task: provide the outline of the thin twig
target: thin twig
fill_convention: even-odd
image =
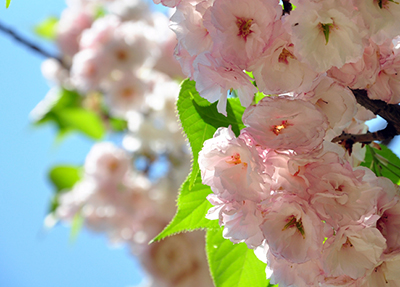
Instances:
[[[290,0],[282,0],[283,6],[283,8],[282,15],[289,14],[290,14],[290,13],[292,10],[292,3],[291,5]]]
[[[351,153],[352,147],[354,143],[370,144],[373,141],[384,141],[392,139],[395,135],[400,135],[400,106],[393,104],[389,104],[381,100],[373,100],[369,98],[366,90],[356,89],[352,91],[356,99],[359,104],[373,112],[375,115],[379,115],[387,121],[387,125],[385,129],[381,130],[371,133],[369,132],[365,134],[353,134],[343,133],[339,136],[335,137],[331,142],[336,142],[341,144],[345,146],[347,150]]]
[[[60,57],[53,55],[37,45],[26,39],[22,36],[17,33],[0,22],[0,31],[10,36],[15,40],[26,47],[30,49],[47,58],[53,58],[57,60],[64,68],[68,69],[68,67],[63,61]]]
[[[365,134],[353,134],[343,133],[339,136],[335,137],[332,141],[332,142],[337,143],[335,142],[341,143],[345,142],[350,143],[356,143],[369,144],[373,141],[380,141],[391,138],[398,134],[394,127],[390,124],[388,124],[386,128],[372,133],[369,132]]]

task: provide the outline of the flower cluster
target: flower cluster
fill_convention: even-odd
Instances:
[[[399,86],[397,77],[399,56],[396,37],[400,28],[400,22],[397,16],[400,11],[400,6],[394,1],[385,0],[353,1],[339,1],[297,0],[291,1],[297,8],[282,17],[282,7],[278,0],[257,0],[245,1],[215,0],[182,1],[161,1],[168,6],[176,6],[176,12],[171,18],[171,28],[177,34],[178,42],[175,53],[185,75],[196,81],[196,87],[201,96],[212,102],[219,100],[218,106],[220,113],[225,113],[226,93],[232,89],[236,90],[243,106],[248,107],[252,101],[252,96],[256,90],[245,71],[252,71],[259,91],[267,94],[298,93],[310,91],[313,84],[319,77],[327,75],[342,85],[355,89],[367,89],[370,98],[381,99],[390,103],[399,103],[398,94]]]
[[[64,190],[58,198],[57,207],[48,218],[70,223],[76,218],[82,218],[85,227],[93,231],[106,234],[112,243],[128,245],[132,253],[137,257],[148,277],[142,287],[183,287],[190,286],[207,287],[212,285],[204,252],[204,232],[178,235],[153,244],[148,244],[170,221],[176,210],[175,201],[179,187],[186,177],[190,162],[190,154],[176,119],[175,104],[180,85],[172,78],[182,78],[179,65],[173,57],[173,49],[176,44],[175,34],[167,28],[168,19],[164,14],[152,12],[144,2],[119,0],[112,1],[90,0],[67,1],[68,7],[64,10],[58,23],[56,41],[62,54],[62,64],[53,59],[46,60],[42,66],[43,75],[57,85],[32,113],[39,118],[48,112],[59,99],[59,88],[79,91],[82,108],[95,112],[107,127],[111,126],[110,117],[121,118],[127,122],[127,128],[122,135],[122,147],[112,142],[104,142],[94,145],[87,157],[82,172],[82,178],[69,190]],[[101,10],[103,15],[98,15]]]
[[[400,103],[398,73],[399,51],[398,38],[400,5],[394,1],[293,0],[296,9],[283,11],[278,0],[182,0],[178,1],[160,1],[165,5],[177,8],[171,19],[171,27],[179,39],[175,54],[185,75],[196,81],[196,88],[200,95],[211,102],[218,102],[218,111],[226,115],[226,99],[234,89],[244,107],[243,122],[246,126],[237,138],[230,128],[219,128],[212,139],[206,141],[198,157],[203,183],[209,185],[214,192],[207,197],[214,207],[209,210],[207,218],[217,219],[224,228],[224,237],[235,243],[245,242],[249,248],[262,249],[260,257],[268,263],[267,272],[272,282],[285,286],[399,286],[400,248],[399,201],[398,188],[389,179],[377,177],[368,168],[360,167],[365,151],[361,145],[354,145],[352,153],[331,140],[345,132],[357,134],[368,131],[364,121],[373,118],[373,114],[357,104],[351,89],[365,89],[371,99],[379,99],[394,104]],[[254,95],[257,91],[269,95],[255,104]]]
[[[152,182],[142,173],[132,168],[132,156],[122,149],[109,142],[103,142],[93,146],[85,161],[83,178],[74,186],[72,190],[61,195],[59,201],[60,206],[56,210],[55,216],[61,221],[72,222],[74,217],[79,216],[83,218],[85,226],[91,230],[107,234],[113,244],[128,244],[133,254],[137,257],[148,274],[150,282],[144,286],[164,287],[181,286],[195,286],[204,287],[212,285],[211,279],[208,273],[208,267],[204,251],[204,241],[202,232],[183,234],[149,245],[148,242],[158,234],[166,225],[172,217],[175,211],[175,198],[178,187],[176,183],[183,181],[181,170],[171,170],[167,176],[176,180],[161,180],[156,183]]]

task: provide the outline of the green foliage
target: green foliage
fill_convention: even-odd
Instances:
[[[266,264],[259,260],[252,249],[249,249],[245,243],[234,244],[229,240],[224,239],[222,236],[222,228],[218,229],[208,230],[206,238],[206,250],[210,267],[211,274],[213,278],[216,287],[264,287],[271,286],[266,278],[265,272]]]
[[[361,165],[369,168],[378,176],[383,176],[389,178],[392,182],[396,184],[400,184],[400,159],[387,147],[383,145],[380,145],[381,150],[376,149],[367,144],[367,149],[365,159]]]
[[[101,18],[107,15],[107,12],[104,7],[100,6],[98,6],[95,10],[94,14],[94,18],[97,19]]]
[[[204,217],[212,206],[206,198],[208,194],[212,192],[209,186],[203,185],[201,182],[201,177],[199,172],[194,184],[191,188],[189,182],[190,174],[181,187],[178,199],[178,209],[176,214],[170,224],[152,241],[158,241],[168,236],[179,233],[183,231],[192,231],[197,229],[212,228],[219,228],[218,222],[209,220]]]
[[[176,233],[198,229],[211,228],[219,228],[218,221],[210,221],[205,218],[206,213],[212,206],[206,198],[211,192],[211,188],[201,183],[201,177],[199,172],[198,155],[203,146],[204,141],[212,137],[218,128],[231,126],[236,135],[239,135],[241,130],[244,126],[241,119],[244,109],[240,104],[239,99],[228,99],[227,108],[227,118],[217,111],[217,103],[212,104],[200,97],[196,90],[194,81],[185,80],[182,84],[177,106],[182,127],[189,140],[192,149],[193,157],[193,162],[192,171],[181,187],[178,199],[178,209],[174,218],[171,222],[153,241],[157,241]]]
[[[48,174],[49,179],[55,189],[55,192],[51,200],[49,211],[54,212],[59,205],[59,198],[60,194],[69,190],[81,179],[81,167],[77,166],[67,165],[58,165],[51,168]]]
[[[35,124],[40,125],[48,122],[52,122],[57,126],[60,137],[70,132],[75,131],[79,132],[95,140],[99,140],[103,138],[106,132],[105,126],[100,116],[96,113],[90,110],[85,109],[82,107],[83,97],[78,94],[77,92],[64,89],[62,89],[59,94],[57,100],[50,104],[45,112],[36,120]]]
[[[57,17],[51,16],[41,22],[34,27],[34,32],[39,36],[47,40],[55,40],[57,35],[57,27],[59,19]]]
[[[198,162],[198,154],[202,148],[205,140],[212,138],[217,128],[231,126],[234,133],[238,136],[241,129],[245,127],[242,121],[242,116],[245,109],[241,105],[238,98],[229,98],[227,104],[227,117],[217,112],[217,103],[212,104],[200,97],[196,90],[194,81],[186,80],[182,82],[177,107],[182,127],[189,141],[193,155],[192,171],[181,187],[177,202],[178,208],[176,215],[171,222],[153,241],[157,241],[174,234],[184,231],[189,231],[197,229],[207,229],[207,237],[206,248],[212,274],[216,287],[238,287],[243,286],[268,287],[269,283],[265,276],[265,266],[255,255],[253,250],[247,248],[246,244],[233,244],[222,237],[222,228],[220,228],[217,220],[212,221],[205,218],[208,211],[212,206],[206,198],[212,192],[209,186],[202,185]],[[260,94],[258,100],[265,96]]]
[[[216,130],[220,127],[227,127],[231,124],[233,132],[237,135],[239,135],[240,131],[244,126],[241,119],[244,109],[237,98],[228,99],[227,106],[227,117],[217,112],[217,103],[210,104],[208,101],[200,97],[195,87],[195,82],[188,79],[182,82],[177,107],[180,121],[183,129],[189,141],[192,151],[193,156],[192,171],[189,177],[189,187],[192,188],[199,172],[198,158],[198,154],[202,148],[205,140],[212,138]]]
[[[80,212],[76,212],[72,220],[71,226],[70,241],[72,242],[76,240],[78,235],[82,228],[83,227],[84,219]]]
[[[111,117],[109,119],[109,123],[112,130],[116,132],[122,132],[126,130],[128,126],[127,121],[122,119]]]
[[[6,0],[6,8],[8,8],[11,2],[11,0]]]
[[[54,186],[58,192],[62,191],[66,189],[71,189],[75,184],[75,183],[79,181],[81,177],[81,168],[77,166],[65,165],[60,165],[52,168],[49,172],[49,178],[51,182]]]
[[[68,127],[73,130],[79,131],[93,139],[98,140],[102,139],[106,132],[105,127],[102,121],[99,116],[95,112],[81,108],[70,108],[68,109],[64,109],[58,113],[58,117],[61,122]]]

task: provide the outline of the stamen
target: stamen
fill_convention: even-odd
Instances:
[[[305,238],[305,234],[304,227],[303,227],[301,219],[298,222],[294,216],[291,216],[289,222],[283,227],[282,231],[283,231],[289,228],[296,227],[298,231],[299,231],[303,238],[304,240]]]
[[[330,29],[333,24],[332,23],[324,24],[320,23],[320,28],[321,26],[322,31],[324,34],[326,42],[326,46],[328,44],[329,40]]]
[[[240,154],[239,153],[235,153],[235,154],[231,156],[231,159],[225,161],[229,164],[232,164],[237,165],[241,163],[242,163],[240,156]],[[247,167],[247,163],[243,163],[246,164]]]
[[[272,127],[272,131],[275,135],[279,135],[282,130],[286,128],[286,127],[290,125],[291,124],[288,124],[287,120],[284,120],[280,125],[276,125]]]
[[[245,42],[247,40],[247,36],[251,33],[254,32],[250,30],[253,20],[254,19],[251,19],[237,18],[236,24],[239,30],[239,31],[237,35],[244,38]]]
[[[288,64],[288,58],[295,59],[297,58],[290,52],[285,48],[283,48],[283,49],[279,56],[278,60],[281,64],[282,63]]]

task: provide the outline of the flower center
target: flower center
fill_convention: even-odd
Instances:
[[[398,4],[400,3],[393,0],[377,0],[378,5],[380,8],[381,9],[389,9],[389,2],[396,3],[394,4]]]
[[[132,88],[128,87],[126,88],[124,88],[121,92],[121,94],[122,98],[127,99],[128,99],[132,98],[134,94],[134,90]]]
[[[114,159],[112,160],[111,160],[107,166],[107,167],[110,172],[111,173],[112,173],[116,172],[119,167],[119,164],[118,160]]]
[[[128,53],[124,50],[119,50],[115,52],[115,54],[116,58],[120,61],[124,61],[128,59]]]
[[[281,124],[280,125],[276,125],[272,127],[272,131],[275,135],[279,135],[283,129],[284,129],[288,126],[291,125],[286,121],[288,120],[283,120]]]
[[[283,48],[283,49],[279,56],[278,60],[281,64],[282,63],[288,64],[288,58],[295,59],[297,58],[290,52],[285,48]]]
[[[342,247],[345,248],[351,247],[349,248],[353,247],[353,245],[349,239],[348,237],[345,243],[344,243]]]
[[[304,228],[302,224],[302,220],[297,221],[297,219],[292,215],[286,220],[288,221],[287,224],[283,227],[282,231],[286,230],[286,229],[294,227],[299,231],[303,238],[304,240],[305,238],[305,233]]]
[[[226,160],[226,163],[235,165],[242,164],[243,164],[244,167],[247,167],[247,163],[246,162],[242,162],[240,156],[240,154],[238,153],[233,154],[230,158],[231,159]]]
[[[241,37],[246,41],[249,34],[253,32],[253,31],[250,30],[253,20],[254,19],[237,18],[236,24],[239,30],[239,31],[237,35]]]
[[[322,31],[325,37],[326,44],[325,42],[326,46],[327,45],[329,41],[329,37],[331,26],[334,24],[330,23],[324,24],[323,23],[319,23],[321,31]]]

